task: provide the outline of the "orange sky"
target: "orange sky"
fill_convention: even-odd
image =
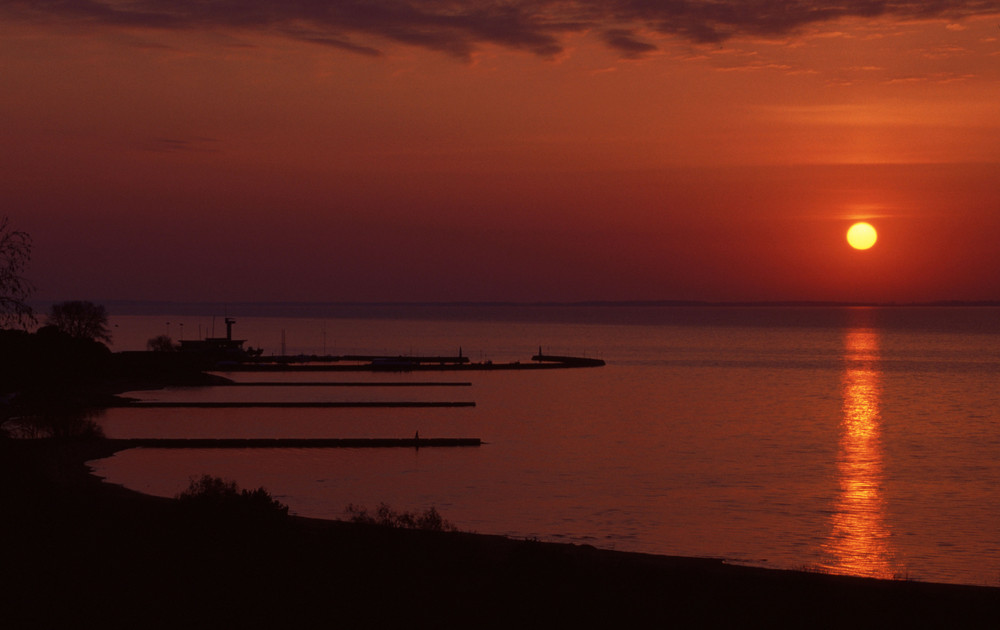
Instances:
[[[910,301],[1000,298],[1000,2],[845,2],[742,0],[602,3],[595,0],[480,3],[399,0],[382,2],[102,0],[90,3],[0,2],[0,187],[4,215],[35,238],[30,275],[40,299],[387,301],[513,300],[548,301],[656,299]],[[880,231],[877,246],[863,253],[849,249],[843,237],[852,220],[865,219]]]

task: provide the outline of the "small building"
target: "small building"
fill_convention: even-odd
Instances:
[[[227,317],[225,321],[226,327],[226,338],[209,337],[199,340],[180,340],[180,352],[195,353],[211,356],[220,360],[235,360],[244,359],[261,354],[260,350],[244,349],[243,345],[247,340],[232,339],[232,326],[236,323],[235,320]]]

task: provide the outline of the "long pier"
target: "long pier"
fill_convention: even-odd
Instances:
[[[299,381],[287,382],[276,381],[258,382],[234,382],[220,383],[214,386],[223,387],[313,387],[317,388],[326,387],[471,387],[472,382],[376,382],[354,382],[350,381],[330,382],[317,381],[313,382],[303,382]]]
[[[546,355],[540,352],[526,362],[519,361],[498,363],[490,361],[472,363],[465,356],[444,357],[364,355],[336,356],[279,356],[252,360],[228,362],[216,366],[215,370],[227,372],[357,372],[362,371],[389,372],[438,371],[444,372],[461,371],[523,370],[580,368],[605,366],[605,361],[598,359],[553,355]]]
[[[122,450],[132,448],[197,449],[215,448],[224,449],[283,448],[400,448],[477,447],[482,445],[481,438],[240,438],[127,438],[125,439],[107,439],[106,443],[115,450]]]
[[[459,372],[511,370],[542,370],[593,367],[603,366],[605,362],[596,359],[581,363],[537,362],[479,363],[457,364],[428,364],[396,365],[390,366],[369,364],[347,365],[298,363],[292,362],[282,363],[254,362],[221,364],[209,370],[215,372],[416,372],[420,371]]]
[[[203,402],[193,401],[173,402],[151,401],[128,401],[121,406],[131,408],[191,408],[212,409],[235,408],[289,408],[293,409],[316,408],[432,408],[455,407],[473,407],[477,404],[473,401],[441,402],[406,401],[386,401],[332,402],[325,401],[313,402]]]

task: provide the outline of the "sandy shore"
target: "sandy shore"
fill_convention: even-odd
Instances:
[[[143,627],[286,627],[295,626],[382,627],[402,623],[419,627],[566,627],[572,625],[642,627],[738,627],[763,624],[782,627],[992,627],[1000,612],[1000,589],[866,579],[732,566],[714,560],[654,556],[599,550],[586,546],[541,543],[470,534],[408,531],[293,517],[279,523],[204,521],[181,509],[177,501],[146,496],[101,482],[87,472],[84,461],[108,455],[112,447],[99,443],[51,445],[2,442],[2,564],[5,577],[0,602],[5,628],[41,627],[82,622]]]

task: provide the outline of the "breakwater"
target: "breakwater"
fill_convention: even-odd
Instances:
[[[472,382],[348,382],[306,382],[302,381],[276,382],[231,382],[221,383],[215,385],[221,387],[314,387],[318,388],[325,387],[470,387]]]
[[[106,439],[107,446],[114,450],[122,450],[133,448],[191,449],[198,448],[247,449],[256,448],[425,448],[448,447],[477,447],[483,445],[480,438],[415,438],[144,438]]]
[[[293,409],[320,408],[431,408],[454,407],[474,407],[476,403],[472,401],[382,401],[330,402],[326,401],[310,402],[250,402],[238,401],[234,402],[150,401],[127,401],[120,406],[135,408],[192,408],[211,409],[234,408],[289,408]]]

